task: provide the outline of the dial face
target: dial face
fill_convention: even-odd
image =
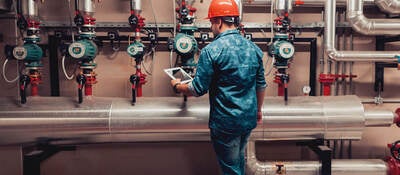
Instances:
[[[311,87],[309,86],[304,86],[303,89],[303,93],[305,94],[309,94],[311,91]]]
[[[18,60],[24,60],[27,56],[27,52],[26,48],[22,46],[17,46],[19,47],[15,47],[13,50],[13,56]]]
[[[191,38],[190,38],[186,36],[179,38],[176,42],[176,48],[178,52],[183,53],[185,54],[190,52],[192,50],[193,46],[193,44]]]
[[[68,52],[71,57],[76,58],[78,59],[83,57],[85,53],[85,46],[83,44],[76,42],[75,42],[71,44],[68,49]]]
[[[289,59],[293,57],[295,51],[294,47],[291,43],[285,42],[284,42],[280,44],[279,49],[279,53],[282,58]]]
[[[138,45],[133,44],[129,46],[127,50],[130,55],[133,56],[137,55],[140,53],[138,52],[143,52],[143,47],[138,46]]]

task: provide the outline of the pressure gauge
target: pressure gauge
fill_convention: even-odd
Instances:
[[[295,52],[295,50],[293,44],[292,44],[288,42],[284,41],[285,42],[281,42],[279,46],[279,56],[285,59],[289,59],[293,57]]]
[[[311,91],[311,87],[309,86],[304,86],[303,89],[303,93],[305,94],[309,94]]]
[[[26,48],[22,46],[17,46],[19,47],[15,47],[13,50],[13,54],[14,58],[16,58],[18,60],[24,60],[27,56],[27,50]]]

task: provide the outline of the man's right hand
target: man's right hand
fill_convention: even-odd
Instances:
[[[257,114],[257,123],[262,123],[262,119],[263,115],[262,116],[262,111],[258,111]]]

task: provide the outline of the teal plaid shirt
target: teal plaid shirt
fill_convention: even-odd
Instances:
[[[210,112],[209,127],[213,129],[217,129],[226,133],[239,134],[250,131],[256,127],[257,123],[257,101],[256,92],[266,88],[266,84],[262,59],[263,53],[257,45],[241,36],[238,30],[228,30],[218,35],[213,42],[202,49],[198,63],[194,80],[188,85],[191,92],[194,96],[199,96],[203,95],[209,91]]]

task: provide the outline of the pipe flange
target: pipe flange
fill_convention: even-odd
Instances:
[[[395,110],[395,115],[393,123],[394,122],[399,128],[400,126],[400,108],[398,108]]]

